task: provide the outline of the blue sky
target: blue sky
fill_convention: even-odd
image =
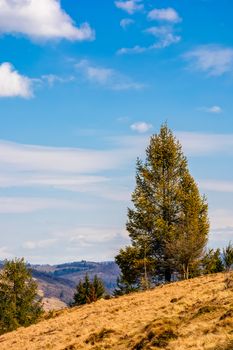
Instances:
[[[189,161],[189,167],[202,192],[208,196],[211,230],[209,247],[224,247],[233,237],[233,123],[232,119],[233,109],[232,97],[233,85],[233,28],[232,19],[233,5],[231,0],[191,0],[187,1],[171,0],[61,0],[0,0],[0,230],[1,234],[0,259],[21,256],[33,263],[54,263],[84,259],[95,260],[112,260],[120,248],[129,242],[125,227],[127,208],[130,204],[130,194],[134,188],[135,162],[137,156],[144,157],[146,147],[152,134],[159,131],[161,123],[167,121],[182,144]]]

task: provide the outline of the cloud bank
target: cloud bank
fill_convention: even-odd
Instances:
[[[5,34],[22,34],[27,36],[34,40],[63,39],[74,41],[94,40],[95,34],[88,23],[84,23],[77,27],[69,15],[61,8],[60,1],[54,0],[0,0],[0,33]]]

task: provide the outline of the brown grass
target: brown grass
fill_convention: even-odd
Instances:
[[[102,350],[106,349],[125,350],[151,350],[156,349],[179,350],[233,350],[233,290],[225,288],[224,274],[217,274],[186,281],[175,283],[146,292],[133,294],[115,299],[101,300],[93,304],[71,309],[66,309],[55,313],[53,318],[47,319],[28,328],[21,328],[17,331],[4,335],[0,337],[0,350],[41,350],[45,349],[60,350],[80,350],[85,349]]]

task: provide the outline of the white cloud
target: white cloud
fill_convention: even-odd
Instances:
[[[133,19],[127,18],[125,18],[120,21],[120,26],[124,29],[125,29],[131,25],[135,22]]]
[[[141,0],[127,0],[125,1],[115,1],[115,3],[116,7],[125,11],[130,14],[134,14],[135,12],[140,11],[144,9],[144,5],[143,5]]]
[[[145,87],[144,84],[138,83],[134,81],[128,77],[120,73],[113,69],[98,66],[91,64],[88,60],[83,60],[78,63],[75,66],[78,71],[83,74],[84,78],[88,80],[89,82],[97,84],[109,89],[116,90],[139,90]]]
[[[140,133],[145,133],[147,132],[153,127],[152,124],[151,124],[144,122],[135,122],[137,123],[133,123],[130,127],[132,130]]]
[[[148,28],[145,32],[150,34],[157,38],[158,40],[158,42],[157,42],[150,47],[150,49],[157,48],[165,48],[173,44],[179,43],[182,37],[174,34],[174,30],[172,27],[168,26],[162,26],[160,27],[154,27]]]
[[[85,75],[88,80],[103,85],[107,84],[114,74],[114,70],[112,69],[100,67],[95,66],[90,64],[89,61],[85,60],[83,60],[76,64],[76,68],[82,71]]]
[[[47,234],[49,238],[44,238],[35,240],[31,239],[25,241],[21,246],[21,253],[23,248],[23,252],[26,259],[32,263],[41,263],[43,260],[45,264],[49,262],[54,264],[61,263],[68,261],[86,260],[91,261],[107,261],[114,260],[114,258],[119,251],[124,245],[129,244],[129,238],[126,230],[121,227],[116,226],[86,225],[81,226],[74,226],[66,229],[65,227],[59,231],[60,230],[50,230]],[[55,250],[57,254],[51,255],[51,249]]]
[[[209,243],[208,245],[215,248],[225,248],[232,239],[233,235],[233,222],[229,220],[230,218],[230,214],[232,217],[232,214],[223,210],[219,210],[212,214],[215,215],[223,215],[223,220],[227,220],[228,223],[231,222],[232,226],[226,226],[222,220],[220,221],[216,221],[216,223],[222,225],[223,223],[223,226],[218,226],[218,228],[212,229],[211,230],[209,238]]]
[[[205,180],[199,180],[198,182],[201,189],[208,191],[228,193],[233,193],[233,181],[212,180],[209,179]]]
[[[230,227],[233,228],[233,220],[232,211],[227,209],[217,209],[213,210],[210,210],[210,215],[211,229],[214,230],[223,229],[221,230],[226,229]]]
[[[185,60],[189,61],[190,68],[198,71],[205,72],[211,76],[220,76],[226,73],[233,71],[233,48],[229,48],[221,46],[211,45],[207,45],[205,46],[201,46],[189,52],[184,55]]]
[[[25,76],[19,74],[10,63],[5,62],[0,65],[0,97],[19,97],[28,98],[32,97],[33,93],[32,86],[32,80]]]
[[[2,246],[4,247],[0,247],[0,260],[9,259],[13,258],[15,256],[7,249],[9,248]]]
[[[70,202],[61,200],[46,198],[38,198],[16,197],[0,197],[0,213],[2,214],[17,213],[31,213],[40,210],[55,208],[59,208],[70,207]]]
[[[62,246],[64,247],[63,253],[65,251],[69,252],[69,256],[72,253],[78,254],[79,258],[93,261],[94,260],[100,261],[107,260],[112,260],[115,256],[119,250],[123,246],[129,243],[129,238],[126,230],[119,227],[99,226],[82,226],[76,227],[70,230],[66,230],[59,232],[55,232],[52,236],[59,240],[60,244],[63,242]]]
[[[22,246],[24,249],[31,250],[35,250],[43,248],[48,248],[54,245],[57,241],[57,239],[53,238],[49,238],[51,239],[47,239],[35,241],[28,241],[24,242]]]
[[[64,39],[76,41],[90,40],[94,39],[95,34],[88,23],[84,23],[77,27],[69,15],[61,8],[60,1],[56,0],[0,0],[0,32],[5,33],[14,34],[19,33],[27,36],[35,40],[60,39]]]
[[[168,8],[164,9],[154,9],[148,13],[148,19],[151,20],[166,21],[172,23],[177,23],[181,21],[182,20],[176,10],[172,8]]]

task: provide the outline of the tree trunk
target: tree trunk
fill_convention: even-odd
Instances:
[[[171,271],[170,267],[166,267],[168,268],[165,268],[165,280],[166,282],[170,282],[171,280]]]

